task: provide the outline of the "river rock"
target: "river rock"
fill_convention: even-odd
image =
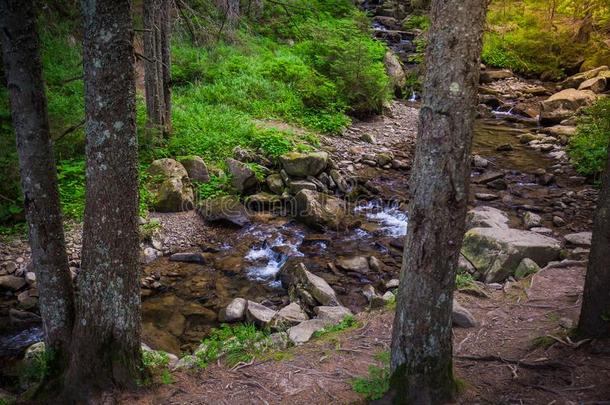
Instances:
[[[380,272],[382,270],[383,266],[382,262],[378,258],[374,256],[370,256],[369,259],[369,265],[370,269],[376,272]]]
[[[254,171],[244,163],[230,157],[226,162],[229,172],[231,175],[231,184],[239,193],[243,193],[253,189],[258,185],[258,180]]]
[[[540,266],[533,260],[528,258],[523,258],[515,271],[515,277],[518,279],[522,279],[532,274],[536,273],[540,270]]]
[[[224,308],[220,310],[218,318],[222,322],[238,322],[244,320],[247,305],[247,301],[242,298],[235,298]]]
[[[309,320],[308,315],[303,310],[298,303],[294,302],[279,310],[273,319],[272,324],[274,327],[293,326],[305,321]]]
[[[401,95],[406,85],[406,77],[404,69],[400,60],[395,53],[390,50],[387,50],[384,56],[383,62],[391,84],[393,86],[395,94],[399,96]]]
[[[371,134],[367,132],[368,133],[365,133],[360,136],[360,140],[372,144],[376,144],[377,142],[376,138]]]
[[[579,108],[591,105],[595,101],[597,97],[595,93],[589,90],[583,90],[567,89],[553,95],[541,103],[541,107],[540,120],[543,125],[551,125],[558,124],[563,120],[569,118],[575,114]]]
[[[205,220],[213,222],[220,221],[226,221],[238,226],[244,226],[250,222],[246,209],[239,201],[237,198],[230,196],[222,196],[205,200],[198,206],[198,212]]]
[[[330,321],[321,319],[311,319],[313,320],[308,320],[301,323],[288,329],[287,333],[289,338],[294,345],[300,345],[310,340],[314,333],[323,329],[330,324]]]
[[[37,297],[30,294],[31,290],[27,290],[18,294],[17,298],[19,305],[20,308],[27,310],[33,309],[37,307],[38,303],[38,299]]]
[[[562,227],[566,225],[567,223],[564,218],[560,217],[562,216],[554,215],[552,219],[553,224],[557,227]]]
[[[375,155],[375,162],[381,167],[391,164],[392,160],[394,159],[394,155],[390,152],[383,152]]]
[[[266,182],[268,187],[270,191],[278,195],[282,195],[284,188],[284,183],[280,174],[271,174],[266,178]]]
[[[577,130],[575,126],[561,125],[556,125],[541,129],[540,132],[550,135],[557,138],[565,137],[569,138],[576,134]]]
[[[163,212],[178,212],[192,209],[193,205],[194,197],[187,171],[182,164],[173,159],[167,158],[154,160],[148,169],[148,174],[154,178],[148,183],[148,187],[153,195],[154,207],[156,211]]]
[[[257,211],[261,211],[265,209],[270,209],[282,206],[282,201],[281,197],[275,194],[262,192],[248,196],[245,200],[245,205],[250,209]]]
[[[345,204],[342,200],[335,197],[312,190],[301,190],[296,194],[295,198],[297,210],[297,217],[310,226],[317,229],[331,228],[334,230],[339,230],[345,227],[347,215],[347,209]]]
[[[522,259],[529,258],[535,261],[538,265],[543,266],[549,262],[558,258],[562,247],[557,240],[534,232],[512,229],[490,228],[472,228],[465,235],[462,247],[462,254],[482,275],[486,283],[500,282],[513,275]]]
[[[525,226],[528,230],[535,227],[540,227],[541,225],[542,219],[539,215],[529,211],[528,211],[524,213],[523,220]]]
[[[600,66],[600,67],[584,72],[579,73],[569,77],[562,82],[561,84],[563,88],[578,88],[581,84],[587,80],[597,77],[599,75],[603,75],[604,72],[608,72],[610,69],[606,66]]]
[[[341,306],[319,306],[314,308],[314,311],[318,319],[327,320],[331,321],[333,323],[338,323],[342,321],[345,317],[353,315],[352,313],[348,308]]]
[[[399,286],[399,279],[391,279],[385,283],[385,288],[389,290],[392,289],[398,288]]]
[[[475,193],[475,197],[477,200],[484,201],[492,201],[497,199],[500,197],[496,194],[488,193]]]
[[[470,229],[478,227],[487,228],[495,228],[508,229],[509,218],[507,216],[503,211],[489,206],[480,206],[468,211],[466,221],[467,229]]]
[[[290,193],[294,195],[298,193],[302,190],[310,190],[315,191],[317,190],[317,186],[312,182],[304,180],[292,180],[289,185]]]
[[[393,294],[389,291],[390,295],[386,295],[380,296],[372,285],[369,284],[363,287],[362,293],[367,299],[369,303],[369,308],[374,309],[383,307],[387,304],[394,298]]]
[[[246,317],[247,321],[255,324],[260,327],[265,327],[270,324],[277,312],[253,301],[248,301],[246,308]]]
[[[598,77],[600,76],[586,80],[579,85],[578,90],[590,90],[597,94],[604,92],[606,88],[607,84],[607,79],[604,77]]]
[[[485,70],[481,71],[480,78],[480,83],[484,84],[493,82],[494,81],[513,77],[513,73],[509,70]]]
[[[591,246],[592,236],[592,232],[580,232],[578,233],[574,233],[565,235],[564,238],[569,244],[576,246],[582,247],[586,247]]]
[[[16,291],[22,288],[27,284],[24,278],[11,275],[6,275],[4,276],[0,276],[0,289],[3,289],[12,291]]]
[[[181,252],[172,254],[169,258],[170,261],[178,262],[191,263],[196,263],[201,264],[205,263],[205,259],[202,254],[194,252]]]
[[[481,169],[488,167],[489,163],[489,161],[479,155],[474,155],[472,160],[474,167]]]
[[[205,183],[209,182],[210,178],[208,169],[204,161],[201,157],[197,156],[187,156],[179,159],[179,161],[183,166],[188,174],[191,181],[197,181],[195,182]]]
[[[334,290],[330,286],[324,279],[309,272],[302,262],[295,260],[288,260],[282,267],[279,272],[279,276],[284,288],[289,288],[294,291],[303,290],[310,294],[316,301],[325,306],[337,306],[341,305]]]
[[[453,301],[452,314],[452,325],[460,327],[467,328],[476,327],[476,321],[473,315],[467,309],[460,305],[458,301],[454,299]]]
[[[362,256],[352,256],[354,257],[341,258],[336,261],[336,265],[340,268],[346,271],[351,271],[359,273],[368,273],[370,269],[368,261],[366,257]]]
[[[316,176],[322,172],[327,167],[328,161],[328,154],[325,152],[315,152],[307,153],[291,152],[280,156],[279,160],[286,173],[291,176],[299,177]]]

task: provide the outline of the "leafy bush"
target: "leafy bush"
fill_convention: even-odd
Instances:
[[[351,315],[346,315],[342,320],[342,321],[337,324],[331,325],[324,328],[318,331],[314,332],[313,337],[320,337],[330,333],[340,332],[360,326],[360,323]]]
[[[419,29],[425,31],[429,29],[431,22],[427,15],[423,15],[413,14],[406,19],[403,24],[404,28],[408,30],[411,29]]]
[[[256,344],[262,341],[268,336],[268,332],[259,330],[254,325],[250,324],[231,325],[222,324],[219,328],[213,329],[208,337],[203,340],[202,344],[195,354],[197,358],[198,365],[204,369],[207,365],[221,357],[225,358],[227,364],[231,367],[240,362],[250,362],[261,350]]]
[[[577,171],[581,174],[589,177],[598,180],[605,167],[608,154],[608,147],[610,140],[610,99],[606,98],[601,98],[592,106],[585,110],[585,112],[579,119],[577,130],[577,134],[570,139],[568,151]]]

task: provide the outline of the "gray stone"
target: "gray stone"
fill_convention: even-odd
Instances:
[[[297,194],[299,191],[304,190],[309,190],[316,191],[317,189],[316,185],[313,183],[309,181],[303,180],[292,180],[289,185],[290,193],[293,194]]]
[[[340,230],[344,228],[345,224],[347,211],[345,202],[337,198],[311,190],[302,190],[295,195],[298,218],[310,226],[317,229],[331,228],[334,230]]]
[[[492,201],[497,199],[500,197],[496,194],[488,193],[475,193],[475,197],[477,200],[486,201]]]
[[[382,152],[384,153],[379,153],[375,155],[375,162],[380,166],[385,166],[391,163],[394,158],[394,155],[390,152]]]
[[[341,258],[337,259],[336,264],[339,268],[347,271],[351,271],[361,273],[368,273],[370,269],[368,261],[366,257],[362,256],[352,256],[354,257]]]
[[[193,208],[194,195],[192,190],[187,172],[183,165],[172,159],[166,158],[153,161],[148,169],[148,173],[152,176],[152,180],[148,183],[148,187],[153,196],[154,206],[155,210],[161,212],[176,212],[189,210]]]
[[[301,288],[309,293],[316,301],[325,306],[337,306],[341,305],[334,290],[330,286],[324,279],[309,272],[302,262],[288,260],[282,267],[279,273],[281,281],[285,288],[295,287],[296,288]]]
[[[389,290],[390,289],[394,289],[399,287],[399,279],[392,279],[385,283],[385,288]]]
[[[307,315],[303,310],[298,303],[294,302],[279,310],[275,316],[272,322],[273,326],[277,327],[282,326],[293,326],[298,324],[309,319]]]
[[[575,233],[565,235],[564,238],[568,243],[575,246],[586,247],[591,246],[592,234],[591,232],[581,232]]]
[[[193,369],[198,366],[197,365],[197,357],[192,355],[186,355],[178,360],[178,362],[174,365],[173,370],[184,370]]]
[[[328,154],[325,152],[317,152],[305,153],[291,152],[284,155],[280,156],[280,162],[287,175],[299,177],[316,176],[322,172],[326,168],[328,161]]]
[[[542,220],[542,219],[539,215],[528,211],[524,213],[523,220],[526,229],[530,229],[536,227],[540,227]]]
[[[341,306],[319,306],[314,308],[314,312],[316,313],[318,319],[328,320],[334,323],[338,323],[342,321],[345,317],[353,315],[352,313],[348,308]]]
[[[462,247],[462,253],[484,278],[485,283],[500,282],[513,275],[522,259],[529,258],[535,261],[538,265],[543,266],[560,256],[561,246],[556,240],[534,232],[511,229],[489,228],[473,228],[466,233]]]
[[[270,191],[276,194],[280,195],[283,193],[284,187],[284,183],[280,174],[271,174],[266,178],[266,182],[268,187]]]
[[[603,76],[606,71],[607,73],[610,69],[606,66],[602,66],[583,72],[578,73],[565,79],[561,84],[563,88],[577,88],[585,81],[598,76]]]
[[[567,224],[566,222],[562,217],[555,215],[552,220],[554,225],[558,227],[562,227],[566,225]]]
[[[376,257],[374,256],[370,256],[369,259],[369,265],[370,269],[376,272],[380,272],[382,269],[383,265],[381,261]]]
[[[569,118],[575,114],[579,108],[591,105],[597,98],[595,93],[589,90],[583,90],[567,89],[553,95],[541,103],[540,121],[544,125],[550,125],[558,124],[563,120]]]
[[[250,209],[258,211],[279,207],[282,205],[282,201],[281,197],[275,194],[263,192],[262,192],[248,196],[245,200],[245,205]]]
[[[317,319],[311,319],[313,320],[308,320],[301,323],[288,329],[287,333],[289,338],[295,345],[299,345],[309,341],[314,333],[323,329],[331,323],[327,320]]]
[[[253,301],[248,301],[246,308],[246,317],[247,321],[255,324],[260,327],[265,327],[270,324],[277,312]]]
[[[222,196],[205,200],[198,206],[198,212],[205,220],[213,222],[220,221],[226,221],[239,226],[243,226],[251,222],[250,221],[246,209],[239,201],[237,198],[230,196]]]
[[[467,225],[467,229],[470,229],[478,227],[508,229],[509,218],[503,211],[489,206],[481,206],[473,209],[468,212],[466,221]]]
[[[365,133],[360,136],[360,140],[371,144],[375,144],[377,143],[376,139],[373,134],[367,133]]]
[[[183,166],[187,172],[189,177],[191,181],[195,181],[201,183],[205,183],[209,182],[210,178],[208,169],[204,161],[201,157],[197,156],[187,156],[179,159],[179,161]]]
[[[332,180],[338,189],[343,193],[349,193],[351,190],[350,184],[346,181],[345,177],[337,170],[333,169],[331,170],[330,171],[330,176]]]
[[[219,320],[222,322],[238,322],[244,320],[247,303],[246,299],[240,298],[235,298],[224,308],[219,312]]]
[[[205,259],[203,255],[199,253],[193,252],[181,252],[179,253],[175,253],[170,256],[168,260],[176,262],[195,263],[201,264],[205,263]]]
[[[476,327],[476,321],[474,317],[467,309],[460,305],[458,301],[454,299],[453,301],[452,316],[452,322],[454,326],[466,328]]]
[[[406,75],[404,69],[400,60],[396,54],[389,49],[385,54],[383,60],[386,72],[394,89],[395,93],[400,95],[404,89],[406,85]]]
[[[522,279],[532,274],[537,273],[540,269],[537,263],[532,260],[528,258],[523,258],[515,271],[515,277],[518,279]]]
[[[488,167],[489,163],[489,161],[479,155],[474,155],[473,158],[473,163],[474,167],[479,168],[484,168]]]
[[[509,70],[502,69],[500,70],[493,69],[491,70],[487,70],[481,71],[480,78],[480,83],[484,84],[499,80],[513,77],[513,73]]]
[[[259,182],[254,171],[244,163],[234,159],[230,158],[226,160],[226,162],[231,177],[231,184],[239,193],[243,193],[253,189],[257,186]]]
[[[17,291],[26,285],[26,282],[24,278],[11,275],[6,275],[4,276],[0,276],[0,289],[4,289],[13,291]]]

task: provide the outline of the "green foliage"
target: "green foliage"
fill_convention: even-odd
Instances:
[[[81,220],[84,213],[85,183],[85,161],[81,159],[76,160],[67,160],[58,162],[58,179],[60,198],[63,213],[66,217]]]
[[[49,376],[51,372],[51,366],[54,360],[54,353],[50,350],[40,350],[32,354],[25,364],[20,376],[20,380],[22,381],[22,385],[30,386],[34,384],[38,384],[43,382],[47,376]]]
[[[365,396],[367,400],[377,400],[382,398],[385,393],[390,389],[390,353],[386,351],[376,355],[376,359],[381,362],[381,366],[369,366],[369,375],[366,377],[357,377],[351,381],[352,389],[358,393]]]
[[[145,370],[143,371],[144,380],[140,381],[140,385],[149,385],[156,381],[165,385],[173,383],[173,378],[169,369],[168,368],[170,360],[168,353],[162,351],[146,350],[142,350],[142,363]]]
[[[313,334],[314,337],[320,337],[328,334],[333,333],[339,332],[358,327],[360,326],[360,323],[356,320],[354,316],[348,315],[343,318],[343,320],[337,324],[331,325],[324,328],[318,331]]]
[[[209,183],[199,183],[195,184],[196,190],[197,195],[198,193],[199,200],[203,200],[216,197],[232,194],[230,186],[230,178],[226,176],[219,177],[211,174]]]
[[[474,282],[474,280],[471,274],[463,272],[461,272],[456,275],[456,289],[464,289],[473,286]]]
[[[403,24],[404,28],[408,30],[411,29],[419,29],[424,31],[428,30],[431,24],[429,17],[426,15],[421,15],[413,14],[406,19]]]
[[[585,110],[585,112],[579,119],[577,130],[577,134],[571,138],[568,150],[572,161],[577,171],[581,174],[592,178],[598,180],[605,167],[608,154],[608,147],[610,140],[610,99],[606,98],[600,98],[594,105]]]
[[[579,43],[575,40],[580,24],[573,18],[579,18],[574,0],[561,0],[553,3],[556,8],[541,0],[524,0],[516,2],[507,2],[503,0],[495,0],[490,7],[487,17],[488,27],[485,37],[482,58],[484,63],[492,66],[509,68],[521,74],[539,75],[543,74],[546,79],[561,78],[567,68],[573,68],[585,59],[585,66],[593,67],[610,62],[610,52],[601,45],[604,39],[594,32],[589,39]],[[607,9],[607,5],[598,5],[597,10]]]
[[[155,219],[152,219],[147,222],[139,226],[140,234],[140,239],[143,241],[150,241],[153,236],[161,227],[161,225],[159,221]]]
[[[146,350],[142,352],[142,357],[143,365],[147,368],[151,368],[166,367],[169,363],[169,357],[168,353],[162,351]]]
[[[253,324],[246,324],[232,325],[222,324],[219,328],[213,329],[208,337],[204,339],[201,346],[195,353],[198,365],[203,368],[221,357],[225,359],[227,365],[231,367],[240,362],[249,362],[262,350],[256,345],[263,340],[269,335],[267,331],[258,330]]]

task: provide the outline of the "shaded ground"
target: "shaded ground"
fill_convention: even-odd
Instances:
[[[585,270],[580,262],[568,262],[546,268],[526,281],[507,284],[502,292],[487,290],[488,299],[459,293],[458,298],[477,318],[479,326],[471,329],[455,329],[454,345],[456,373],[467,385],[456,403],[523,404],[539,404],[598,403],[610,400],[610,347],[607,342],[573,341],[566,337],[569,324],[577,319]],[[280,361],[264,360],[232,370],[220,365],[214,365],[205,370],[192,373],[179,372],[174,374],[175,383],[124,395],[119,399],[119,403],[150,404],[271,404],[366,403],[365,399],[352,390],[350,383],[356,376],[366,376],[369,365],[380,365],[374,355],[389,348],[393,311],[362,312],[357,317],[363,325],[359,328],[315,340],[301,347],[289,349]]]

